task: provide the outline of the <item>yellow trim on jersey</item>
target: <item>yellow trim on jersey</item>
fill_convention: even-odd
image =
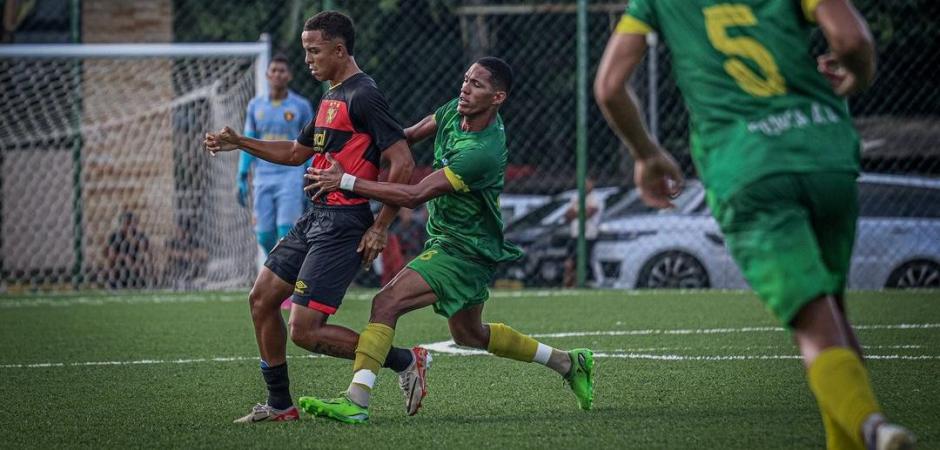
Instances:
[[[801,0],[801,4],[805,17],[808,21],[812,23],[816,23],[815,15],[815,11],[821,2],[823,0]]]
[[[615,29],[615,34],[647,34],[653,31],[649,25],[642,21],[632,16],[624,14]],[[810,0],[803,0],[808,1]]]
[[[449,166],[445,166],[443,170],[448,180],[451,184],[455,191],[462,192],[469,192],[469,187],[462,181],[461,177],[454,172]]]

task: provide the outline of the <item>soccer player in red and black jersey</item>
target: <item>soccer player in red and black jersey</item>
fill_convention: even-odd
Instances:
[[[261,359],[261,370],[269,392],[267,402],[254,407],[248,415],[235,421],[245,423],[292,420],[299,416],[290,396],[286,357],[286,328],[279,310],[280,302],[290,294],[293,303],[289,320],[291,341],[309,351],[353,360],[359,336],[351,329],[325,323],[334,314],[359,266],[368,267],[386,244],[388,227],[397,213],[397,207],[384,206],[374,220],[366,198],[343,190],[311,199],[314,206],[297,221],[287,236],[273,248],[248,297]],[[414,163],[400,123],[391,115],[387,102],[373,79],[360,70],[354,58],[355,32],[350,18],[338,12],[324,11],[306,20],[302,37],[308,68],[317,80],[330,82],[331,88],[322,97],[314,120],[306,126],[296,141],[266,141],[244,137],[227,126],[217,133],[206,133],[205,148],[213,154],[240,148],[259,158],[278,164],[301,165],[312,157],[314,168],[329,168],[326,152],[359,178],[377,180],[382,160],[389,163],[388,181],[396,183],[409,183]],[[425,392],[424,375],[430,357],[425,350],[418,347],[411,350],[393,348],[384,364],[399,373],[408,414],[416,413]]]

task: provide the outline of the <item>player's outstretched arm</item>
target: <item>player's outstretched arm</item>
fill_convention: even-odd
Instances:
[[[412,145],[434,135],[437,130],[437,125],[434,114],[430,114],[415,124],[405,129],[404,132],[409,145]]]
[[[646,37],[642,34],[615,33],[609,41],[599,66],[594,85],[595,98],[609,125],[626,145],[635,161],[634,180],[645,203],[655,208],[666,208],[674,206],[669,198],[674,198],[682,190],[683,178],[681,171],[672,156],[660,147],[646,129],[634,96],[627,84],[635,69],[642,59],[646,49]]]
[[[822,0],[814,11],[815,18],[823,32],[832,52],[819,58],[819,69],[829,80],[838,96],[846,96],[868,89],[874,79],[876,68],[874,44],[868,25],[849,0]]]
[[[448,179],[443,169],[435,171],[414,185],[396,183],[382,182],[360,179],[345,173],[343,167],[327,153],[326,157],[332,164],[331,168],[325,169],[308,168],[304,177],[314,182],[303,189],[309,192],[316,192],[315,197],[340,189],[380,201],[386,204],[411,208],[415,208],[431,199],[453,192],[454,188]]]
[[[226,126],[217,133],[206,133],[204,144],[207,151],[214,156],[218,152],[231,151],[240,148],[254,156],[276,164],[297,166],[302,164],[312,157],[314,153],[313,148],[302,145],[295,141],[269,141],[251,138],[240,135],[230,127]]]

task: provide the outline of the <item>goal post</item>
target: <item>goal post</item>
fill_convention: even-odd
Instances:
[[[254,274],[256,251],[249,212],[235,202],[236,151],[210,159],[202,149],[203,133],[227,125],[240,129],[249,99],[267,92],[265,72],[272,53],[267,35],[257,42],[213,44],[21,44],[0,46],[0,215],[0,290],[79,288],[214,289],[247,286]]]

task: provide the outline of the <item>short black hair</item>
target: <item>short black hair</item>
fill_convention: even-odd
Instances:
[[[491,56],[487,56],[479,59],[474,63],[481,65],[490,72],[493,84],[497,89],[505,91],[508,95],[511,90],[513,82],[513,71],[509,64],[500,58]]]
[[[268,65],[270,66],[271,64],[278,63],[282,63],[288,66],[289,68],[289,61],[287,57],[284,53],[276,53],[270,60]]]
[[[345,14],[335,11],[323,11],[311,17],[305,22],[304,31],[321,31],[325,39],[331,40],[337,37],[342,38],[344,42],[349,55],[354,55],[355,37],[354,25],[352,19]]]

